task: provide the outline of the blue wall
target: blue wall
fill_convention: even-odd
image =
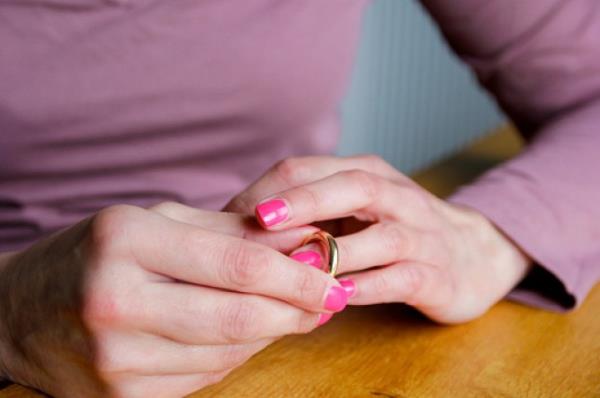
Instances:
[[[479,89],[473,75],[451,52],[429,17],[417,2],[409,0],[375,0],[369,8],[365,17],[360,47],[351,86],[342,110],[342,138],[339,149],[339,154],[377,153],[405,172],[412,172],[455,151],[482,134],[499,125],[503,118],[489,97]]]

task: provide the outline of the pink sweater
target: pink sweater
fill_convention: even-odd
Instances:
[[[19,249],[112,203],[130,203],[144,206],[164,200],[174,200],[200,207],[216,209],[277,160],[289,156],[330,153],[335,147],[338,130],[337,109],[347,82],[366,1],[332,0],[275,1],[271,0],[186,0],[176,1],[126,0],[24,0],[0,3],[0,251]],[[451,200],[477,209],[491,219],[540,264],[511,296],[526,303],[560,309],[576,306],[600,277],[600,82],[600,2],[593,0],[431,0],[423,1],[458,54],[473,67],[482,83],[491,91],[532,144],[523,154],[458,192]]]

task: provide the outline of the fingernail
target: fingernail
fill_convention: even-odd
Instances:
[[[304,252],[299,252],[292,255],[290,257],[295,260],[309,265],[321,270],[321,258],[320,254],[314,251],[302,251]]]
[[[341,287],[336,286],[332,286],[329,290],[325,302],[325,309],[330,310],[328,311],[338,312],[342,310],[346,307],[348,301],[348,297],[345,290]]]
[[[348,297],[352,297],[355,293],[356,289],[356,286],[354,282],[350,279],[343,279],[339,280],[339,282],[342,287],[345,291]]]
[[[288,209],[284,201],[280,199],[273,199],[266,202],[260,204],[256,206],[255,212],[258,219],[260,223],[267,227],[276,225],[281,223],[287,219],[288,215]]]
[[[333,316],[333,314],[331,313],[321,313],[318,320],[318,326],[321,326],[328,322]]]

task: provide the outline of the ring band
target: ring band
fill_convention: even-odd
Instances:
[[[318,242],[321,246],[326,255],[326,261],[329,268],[327,272],[333,277],[337,276],[336,275],[339,263],[339,258],[338,247],[336,242],[332,235],[325,231],[319,231],[307,237],[302,244],[302,246],[314,242]]]

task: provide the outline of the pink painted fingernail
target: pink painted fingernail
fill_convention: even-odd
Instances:
[[[343,279],[339,280],[339,282],[342,287],[345,291],[348,297],[352,297],[355,294],[356,290],[356,286],[354,282],[350,279]]]
[[[325,309],[330,311],[337,312],[342,311],[346,307],[348,300],[348,296],[344,288],[336,286],[332,286],[329,290],[325,302]]]
[[[318,320],[318,326],[321,326],[328,322],[333,316],[333,314],[331,313],[321,313]]]
[[[257,205],[255,210],[256,216],[261,224],[266,227],[273,226],[281,223],[287,219],[288,215],[288,209],[284,201],[280,199],[273,199],[266,202]]]
[[[295,260],[309,265],[321,270],[321,258],[320,254],[314,251],[302,251],[304,252],[299,252],[292,255],[290,257]]]

